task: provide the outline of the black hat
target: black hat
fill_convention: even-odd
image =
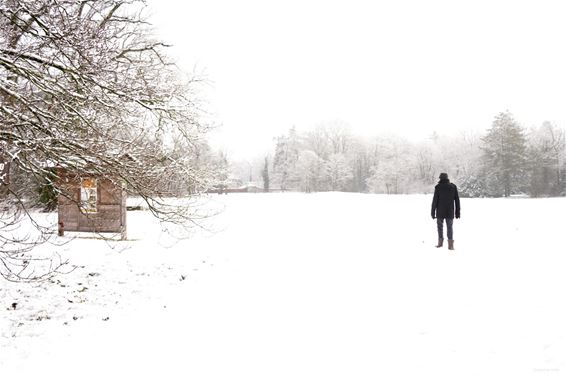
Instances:
[[[440,180],[447,180],[448,178],[448,174],[446,173],[441,173],[439,177]]]

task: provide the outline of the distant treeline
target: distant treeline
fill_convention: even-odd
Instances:
[[[351,134],[345,122],[337,122],[321,125],[312,131],[300,133],[293,127],[287,133],[276,138],[274,153],[270,160],[266,158],[261,173],[264,187],[308,192],[329,191],[367,192],[393,194],[426,193],[432,190],[440,172],[447,172],[451,180],[458,185],[462,196],[475,197],[493,197],[526,194],[533,197],[566,195],[565,177],[565,130],[549,122],[544,122],[540,127],[527,130],[520,126],[510,112],[502,112],[496,116],[487,133],[462,132],[457,136],[446,137],[435,134],[420,142],[410,142],[396,135],[384,135],[370,140]]]

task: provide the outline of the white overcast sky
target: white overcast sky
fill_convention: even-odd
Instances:
[[[219,0],[150,0],[152,19],[160,36],[174,45],[170,52],[179,59],[179,64],[190,71],[195,64],[206,72],[212,83],[208,96],[217,121],[223,125],[213,136],[213,141],[233,155],[248,156],[272,147],[272,139],[294,125],[301,131],[326,121],[341,120],[350,124],[352,132],[364,135],[375,135],[386,131],[421,139],[432,132],[447,133],[456,129],[487,130],[497,112],[510,110],[524,127],[538,126],[546,119],[562,126],[566,123],[566,5],[563,1],[532,0],[528,1],[478,1],[400,0],[374,1],[288,0],[284,1],[254,0],[223,1]]]

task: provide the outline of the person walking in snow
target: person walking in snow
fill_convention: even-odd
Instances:
[[[444,221],[446,222],[448,243],[448,250],[454,250],[453,229],[453,220],[455,216],[458,220],[460,217],[460,203],[457,186],[449,181],[447,173],[441,173],[439,177],[439,181],[435,188],[431,210],[431,214],[432,218],[437,220],[438,238],[438,243],[436,247],[438,248],[443,246],[443,227]]]

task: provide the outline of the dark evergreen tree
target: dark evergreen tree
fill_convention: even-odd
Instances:
[[[525,188],[526,139],[523,130],[515,120],[510,112],[506,111],[498,114],[492,124],[486,136],[482,138],[483,146],[482,145],[485,180],[491,194],[497,196],[502,195],[507,197],[514,193],[518,193]]]
[[[42,180],[38,180],[36,181],[38,196],[38,205],[43,208],[44,212],[51,212],[57,209],[58,201],[58,193],[57,189],[54,184],[57,178],[55,169],[45,169],[46,173],[44,175]]]
[[[269,168],[268,157],[265,157],[265,161],[264,166],[262,173],[263,182],[264,186],[264,192],[269,192],[270,188]]]

